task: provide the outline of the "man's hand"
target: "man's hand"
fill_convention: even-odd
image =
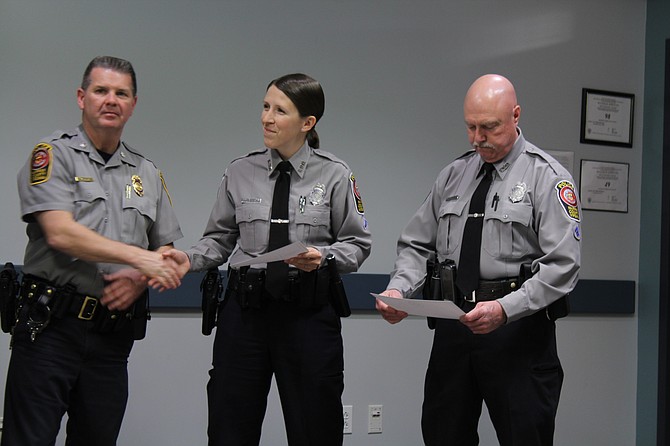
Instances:
[[[179,280],[190,270],[190,260],[185,252],[172,248],[160,250],[161,257],[166,265],[170,267],[176,274]],[[161,281],[156,278],[151,278],[147,284],[160,292],[171,288],[169,287],[165,287]]]
[[[475,334],[488,334],[506,323],[507,318],[501,304],[496,301],[488,301],[486,302],[479,302],[473,310],[460,317],[460,321],[465,325]]]
[[[300,254],[292,258],[285,260],[285,262],[303,271],[308,272],[313,271],[319,268],[321,264],[322,255],[320,251],[312,247],[308,247],[308,251]]]
[[[138,270],[127,268],[105,276],[103,277],[107,283],[103,291],[103,295],[99,302],[111,311],[116,310],[126,310],[139,298],[146,289],[147,283],[146,277]]]
[[[409,315],[405,312],[394,309],[378,299],[376,301],[376,308],[385,320],[391,324],[395,324],[399,322]],[[402,294],[398,290],[394,289],[388,289],[381,293],[381,295],[396,298],[402,298]]]
[[[157,289],[161,290],[178,288],[181,284],[181,278],[184,274],[180,274],[180,269],[178,264],[174,261],[160,252],[150,251],[143,251],[143,255],[134,262],[138,270],[150,279],[149,285]]]

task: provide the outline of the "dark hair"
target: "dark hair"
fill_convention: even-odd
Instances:
[[[293,103],[302,117],[314,116],[317,123],[324,114],[325,106],[325,97],[321,86],[319,82],[307,75],[300,73],[295,73],[282,76],[270,82],[266,90],[274,86],[284,93]],[[319,148],[319,136],[314,127],[307,133],[307,141],[310,147]]]
[[[90,74],[93,69],[99,67],[130,75],[132,82],[132,92],[133,96],[137,96],[137,86],[136,75],[133,66],[129,61],[111,56],[98,56],[89,63],[84,73],[81,85],[82,90],[86,90],[91,83]]]

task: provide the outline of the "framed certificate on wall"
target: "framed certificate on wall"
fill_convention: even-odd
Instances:
[[[628,212],[628,196],[629,164],[625,163],[620,163],[586,160],[581,160],[580,193],[581,204],[583,209],[617,212]]]
[[[580,142],[585,143],[616,146],[631,148],[633,140],[633,128],[634,94],[612,92],[583,88],[582,93],[582,108]]]

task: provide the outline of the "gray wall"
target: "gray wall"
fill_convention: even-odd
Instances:
[[[304,71],[322,81],[327,97],[326,114],[318,126],[323,146],[347,161],[356,174],[374,236],[373,253],[361,272],[386,273],[392,268],[395,238],[426,194],[440,168],[468,148],[462,117],[462,97],[473,78],[490,71],[506,75],[515,83],[522,108],[521,125],[527,138],[545,149],[574,151],[577,182],[581,158],[630,163],[629,213],[583,212],[583,278],[638,280],[646,1],[608,0],[545,2],[531,0],[427,1],[269,1],[141,0],[130,2],[19,0],[0,0],[0,148],[4,160],[0,166],[2,259],[21,263],[25,243],[24,226],[19,219],[15,175],[39,137],[80,122],[74,94],[85,64],[97,54],[115,54],[133,61],[139,77],[139,102],[124,138],[157,162],[164,172],[186,237],[177,244],[184,249],[197,240],[206,222],[223,169],[232,159],[262,144],[259,119],[264,88],[269,80],[287,72]],[[567,374],[555,434],[558,445],[629,445],[635,442],[637,316],[570,316],[558,324],[559,348]],[[392,327],[370,313],[344,320],[346,386],[343,403],[354,405],[353,434],[345,437],[346,445],[420,445],[419,419],[423,379],[431,338],[423,319],[410,319]],[[212,338],[200,336],[197,314],[160,314],[151,321],[148,338],[136,345],[130,360],[131,398],[119,444],[204,445],[206,419],[205,388]],[[581,88],[586,87],[636,94],[634,148],[627,149],[579,144]],[[277,397],[272,391],[264,431],[263,445],[283,444],[284,435]],[[384,433],[368,436],[365,413],[369,404],[384,404]],[[9,338],[3,335],[0,353],[0,393],[4,390]],[[486,416],[481,429],[482,444],[496,444]]]

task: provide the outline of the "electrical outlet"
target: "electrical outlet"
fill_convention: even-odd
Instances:
[[[353,409],[353,405],[343,405],[343,419],[344,423],[343,432],[345,434],[352,434],[352,429]]]
[[[382,433],[382,421],[383,405],[380,404],[376,405],[368,405],[368,433]]]

